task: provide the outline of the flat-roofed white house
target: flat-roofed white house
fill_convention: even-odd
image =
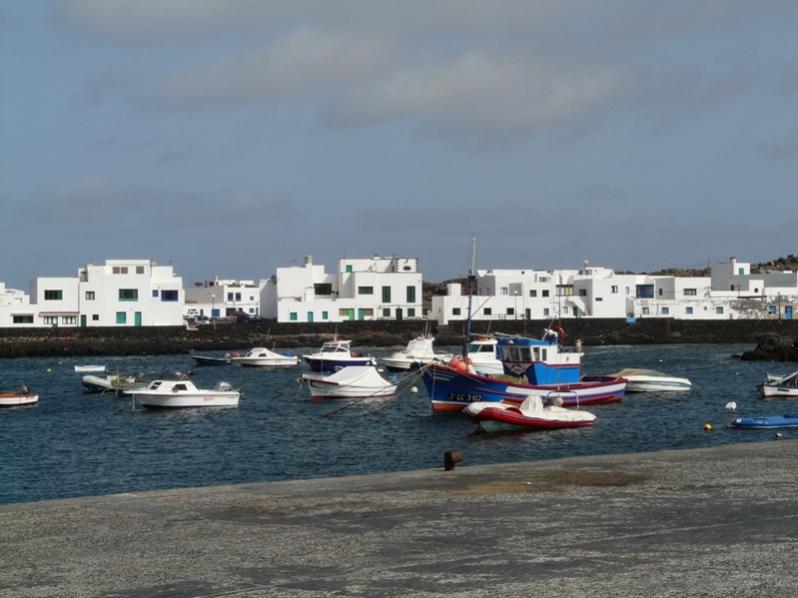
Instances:
[[[207,316],[211,318],[229,317],[242,313],[252,316],[260,316],[261,289],[266,281],[242,280],[213,278],[213,280],[197,282],[185,290],[186,295],[185,312],[187,316]]]
[[[30,298],[24,291],[12,288],[8,288],[4,282],[0,282],[0,327],[13,327],[35,326],[36,314],[35,306],[30,306]]]
[[[107,260],[103,265],[89,264],[79,269],[77,277],[37,277],[30,280],[30,302],[16,301],[8,325],[13,326],[71,326],[179,326],[183,324],[184,295],[181,278],[174,275],[172,266],[160,266],[149,260]]]
[[[323,265],[314,264],[311,256],[306,256],[304,266],[279,267],[272,277],[263,284],[261,295],[261,313],[264,317],[282,322],[338,322],[356,320],[377,320],[381,319],[398,320],[422,318],[422,278],[417,258],[390,257],[354,258],[339,259],[336,273],[328,273]]]

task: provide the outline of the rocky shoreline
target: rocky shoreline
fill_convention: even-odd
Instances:
[[[422,321],[368,321],[333,324],[280,324],[264,321],[243,324],[227,323],[201,326],[198,330],[188,330],[182,327],[142,328],[0,329],[0,358],[52,356],[146,355],[185,353],[190,351],[243,350],[256,346],[276,346],[280,348],[317,347],[334,335],[353,340],[353,346],[402,347],[410,339],[423,333],[427,323]],[[758,320],[696,321],[649,319],[630,323],[622,319],[577,319],[563,321],[568,343],[579,339],[584,346],[684,343],[750,343],[755,349],[744,354],[743,359],[798,360],[798,321]],[[473,334],[505,333],[539,336],[548,323],[544,321],[474,322]],[[436,346],[456,346],[462,343],[465,326],[461,321],[444,327],[429,322],[430,333],[436,337]]]

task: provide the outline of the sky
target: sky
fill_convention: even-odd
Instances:
[[[74,275],[82,264],[113,258],[149,258],[173,265],[186,284],[214,277],[259,279],[308,256],[334,270],[338,258],[389,255],[418,257],[425,280],[439,281],[468,272],[472,236],[476,237],[479,268],[577,268],[583,263],[635,271],[701,266],[733,257],[754,262],[798,252],[798,2],[788,1],[474,0],[130,0],[0,1],[0,282],[26,290],[30,277]]]

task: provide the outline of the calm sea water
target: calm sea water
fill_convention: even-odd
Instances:
[[[418,392],[356,405],[331,416],[325,416],[344,402],[310,402],[307,389],[296,384],[301,368],[272,371],[231,366],[194,368],[194,383],[203,388],[225,379],[245,392],[238,409],[157,411],[132,410],[129,402],[106,395],[84,395],[75,364],[100,363],[123,373],[144,372],[154,377],[165,369],[187,370],[193,367],[189,355],[66,359],[36,358],[0,361],[0,388],[12,390],[24,383],[41,394],[38,406],[0,410],[0,503],[178,487],[334,476],[440,467],[444,451],[455,449],[465,453],[464,465],[520,461],[568,456],[695,447],[773,439],[774,431],[733,430],[727,426],[735,415],[788,414],[793,407],[788,400],[765,402],[758,398],[756,387],[767,371],[788,371],[790,364],[743,362],[730,357],[752,347],[745,345],[672,345],[664,346],[587,347],[583,371],[587,374],[608,373],[627,367],[654,368],[691,379],[694,386],[688,394],[631,394],[621,403],[590,408],[599,417],[592,428],[497,435],[474,434],[475,426],[463,415],[432,415],[423,382],[417,381]],[[728,401],[737,401],[737,413],[724,409]],[[798,430],[783,430],[784,438],[798,437]],[[390,351],[376,348],[369,352],[378,357]],[[702,427],[710,421],[715,429],[707,434]]]

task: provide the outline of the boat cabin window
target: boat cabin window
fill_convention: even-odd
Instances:
[[[492,345],[482,345],[479,350],[481,352],[490,353],[494,353],[494,349]]]
[[[541,348],[541,359],[542,361],[546,361],[547,359],[547,349],[543,348],[542,350]]]
[[[150,385],[150,389],[154,390],[160,387],[161,383],[161,381],[155,381]]]
[[[534,361],[539,361],[540,359],[540,350],[538,347],[534,347],[533,350]]]
[[[187,389],[186,385],[184,384],[175,384],[173,387],[173,392],[182,391],[186,391]]]

